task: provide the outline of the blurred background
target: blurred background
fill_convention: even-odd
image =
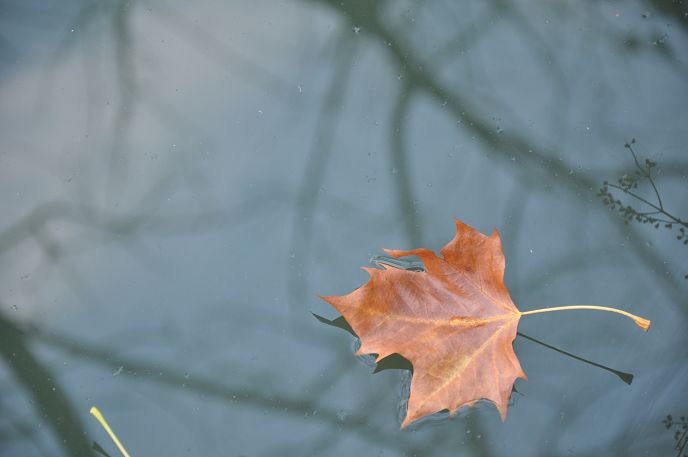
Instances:
[[[94,442],[112,456],[120,454],[88,410],[97,405],[132,456],[632,456],[681,455],[688,409],[688,247],[686,241],[688,166],[688,4],[676,1],[360,1],[4,0],[0,1],[0,454],[4,456],[98,456]],[[520,310],[579,304],[617,306],[654,321],[647,335],[622,316],[583,311],[522,318],[520,332],[576,355],[635,376],[630,386],[609,371],[583,363],[519,336],[514,348],[530,381],[518,381],[506,423],[489,403],[449,418],[441,414],[399,431],[410,372],[390,369],[374,374],[370,360],[355,358],[353,336],[317,321],[311,312],[333,319],[338,314],[317,296],[346,294],[368,280],[363,267],[384,248],[440,248],[453,237],[455,216],[485,233],[500,229],[507,261],[506,282]]]

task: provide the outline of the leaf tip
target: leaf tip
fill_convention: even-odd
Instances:
[[[414,421],[415,419],[410,417],[407,412],[407,414],[406,417],[405,417],[400,426],[400,430],[402,430],[404,429]]]
[[[414,250],[406,250],[386,249],[386,248],[382,250],[387,254],[392,257],[397,258],[414,254]]]
[[[334,305],[333,298],[335,298],[335,296],[331,296],[319,295],[320,294],[316,295],[321,299],[330,304]]]
[[[364,266],[365,267],[361,267],[361,269],[368,273],[371,277],[377,272],[381,271],[380,270],[375,268]],[[387,269],[385,268],[383,264],[383,268]]]
[[[498,403],[499,404],[495,403],[497,408],[502,422],[505,422],[507,418],[508,401],[509,400]]]

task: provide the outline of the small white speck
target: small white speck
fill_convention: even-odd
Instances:
[[[352,29],[353,30],[355,34],[359,34],[361,29],[359,26],[356,26],[352,27]]]
[[[123,366],[119,366],[112,374],[112,376],[115,377],[119,375],[120,375],[123,370],[124,367]]]

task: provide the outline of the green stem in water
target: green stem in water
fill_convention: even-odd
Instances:
[[[523,316],[548,312],[570,310],[582,310],[580,309],[594,310],[611,312],[623,315],[632,319],[635,323],[637,325],[645,331],[649,330],[651,323],[651,321],[622,310],[614,308],[590,305],[577,305],[573,306],[566,306],[547,308],[539,309],[519,313]]]

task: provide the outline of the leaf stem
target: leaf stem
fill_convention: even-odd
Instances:
[[[637,325],[645,331],[649,330],[651,323],[651,321],[622,310],[614,308],[590,305],[576,305],[572,306],[566,306],[546,308],[528,311],[519,313],[523,316],[524,315],[538,314],[541,313],[557,311],[574,310],[582,310],[580,309],[594,310],[611,312],[623,315],[632,319],[635,323]]]
[[[96,406],[94,406],[90,409],[90,413],[92,414],[105,430],[118,448],[124,457],[129,457],[129,455],[124,447],[110,427],[105,419],[102,414]]]

